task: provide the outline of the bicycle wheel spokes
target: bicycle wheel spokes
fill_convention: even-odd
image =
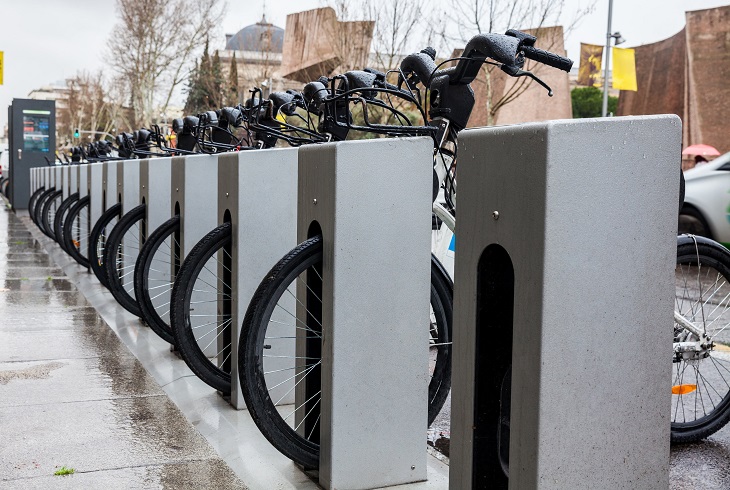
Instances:
[[[316,236],[299,245],[275,265],[259,286],[249,306],[243,323],[239,348],[239,372],[242,391],[248,408],[261,432],[281,452],[294,461],[308,468],[316,468],[319,460],[323,312],[322,237]],[[432,258],[431,291],[431,322],[424,329],[430,337],[429,348],[431,381],[429,385],[429,425],[435,419],[447,397],[450,388],[452,291],[450,281],[436,260]]]
[[[730,340],[730,269],[721,263],[723,253],[705,246],[701,243],[691,243],[685,254],[679,253],[675,273],[675,310],[699,332],[707,336],[702,338],[674,322],[674,343],[671,416],[672,430],[672,441],[685,442],[701,439],[718,430],[725,424],[730,416],[730,348],[726,347]]]
[[[134,275],[134,286],[135,294],[142,318],[158,336],[167,342],[175,344],[170,322],[171,298],[176,275],[181,265],[180,255],[181,251],[178,237],[180,220],[178,216],[174,216],[151,233],[141,249],[137,260]]]
[[[169,328],[170,322],[170,300],[175,278],[175,269],[179,267],[180,262],[179,251],[180,247],[174,234],[169,234],[160,245],[156,252],[153,256],[147,277],[148,283],[148,299],[158,318]]]
[[[88,253],[89,237],[91,230],[89,215],[89,206],[90,198],[86,196],[79,200],[72,206],[64,220],[62,237],[67,251],[79,264],[85,267],[89,267],[88,258]]]
[[[262,370],[265,380],[268,397],[273,405],[278,406],[283,421],[302,438],[314,444],[319,445],[319,428],[321,396],[322,285],[321,259],[301,270],[291,283],[285,288],[273,307],[264,336],[264,341],[261,347]]]
[[[107,225],[103,227],[99,236],[94,245],[95,245],[97,259],[99,266],[103,266],[104,262],[104,253],[106,249],[109,235],[118,222],[118,218],[114,217],[109,221]]]
[[[136,260],[139,254],[141,243],[141,230],[145,225],[145,218],[133,224],[124,235],[116,250],[116,270],[118,279],[121,287],[131,298],[135,299],[134,286],[134,277],[133,277]]]
[[[89,217],[88,206],[84,206],[79,212],[74,219],[71,231],[72,243],[79,254],[85,258],[87,258],[89,231]]]
[[[107,247],[107,243],[112,233],[115,226],[119,223],[120,219],[121,204],[118,203],[111,206],[105,211],[94,225],[89,237],[88,262],[91,269],[94,273],[101,284],[108,288],[110,287],[109,280],[109,275],[111,271],[105,265],[105,251]]]
[[[189,314],[190,330],[198,347],[205,355],[211,364],[230,376],[231,318],[230,311],[231,289],[230,266],[225,265],[230,262],[230,254],[224,247],[215,252],[206,262],[200,271],[192,287],[189,305]]]
[[[177,275],[172,291],[170,317],[172,332],[181,355],[193,372],[209,385],[224,393],[231,392],[232,300],[232,290],[231,223],[225,223],[210,232],[197,243],[185,259]],[[175,243],[171,243],[171,250],[176,249]]]

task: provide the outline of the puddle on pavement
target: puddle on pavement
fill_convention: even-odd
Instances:
[[[54,361],[55,362],[50,362],[15,370],[4,370],[0,371],[0,385],[5,385],[12,381],[17,380],[47,379],[50,376],[51,372],[64,366],[67,363]]]

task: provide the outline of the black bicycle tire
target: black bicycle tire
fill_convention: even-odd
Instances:
[[[155,333],[168,343],[175,345],[175,341],[171,327],[160,316],[152,303],[149,292],[149,271],[156,252],[167,237],[179,230],[180,224],[180,216],[176,215],[156,229],[148,238],[140,251],[135,268],[134,279],[135,295],[144,321]]]
[[[440,331],[438,340],[440,345],[438,349],[436,366],[429,387],[429,401],[428,426],[430,427],[440,412],[449,395],[451,385],[452,365],[452,355],[453,351],[451,347],[453,322],[453,282],[439,261],[431,254],[431,286],[430,301],[435,315],[443,314],[446,327],[444,331]],[[433,305],[437,302],[441,312]]]
[[[687,443],[699,441],[717,432],[730,422],[730,389],[723,399],[711,413],[692,422],[671,422],[670,439],[672,443]],[[677,252],[677,264],[682,263],[685,259],[697,257],[701,265],[709,265],[724,275],[726,279],[730,280],[730,251],[716,242],[708,243],[698,237],[696,243],[692,241],[684,241],[684,243],[678,243]]]
[[[246,406],[252,419],[266,439],[278,450],[290,459],[308,469],[317,469],[319,465],[319,445],[291,434],[289,427],[281,427],[281,420],[267,395],[261,396],[266,389],[265,381],[258,368],[260,356],[257,351],[259,340],[261,317],[266,314],[266,303],[281,285],[286,283],[290,276],[295,274],[298,267],[305,268],[322,261],[321,234],[301,243],[282,258],[266,275],[255,292],[244,316],[238,348],[239,379]]]
[[[34,191],[31,195],[29,199],[28,206],[28,211],[29,215],[33,221],[33,217],[35,202],[40,195],[41,194],[45,191],[45,187],[40,187]]]
[[[136,299],[129,294],[122,286],[119,280],[116,269],[116,261],[114,256],[125,235],[134,224],[146,217],[146,204],[143,203],[129,211],[121,217],[110,233],[106,243],[104,254],[103,265],[108,282],[108,288],[119,304],[129,312],[138,317],[141,317],[141,312]]]
[[[241,331],[238,356],[239,378],[246,405],[253,420],[267,440],[283,454],[292,460],[308,469],[317,469],[319,464],[319,445],[297,435],[281,417],[271,401],[266,390],[266,384],[261,367],[259,346],[267,328],[260,328],[268,323],[265,319],[273,308],[268,306],[272,298],[276,301],[291,279],[296,277],[304,270],[322,260],[323,252],[321,234],[303,242],[282,258],[269,272],[262,281],[253,296],[245,315]],[[440,375],[445,376],[442,380],[433,380],[429,387],[429,406],[428,425],[431,425],[447,398],[451,380],[451,345],[445,347],[449,355],[444,361],[448,363],[440,369]],[[453,287],[436,259],[432,257],[432,294],[444,295],[439,297],[447,308],[446,317],[446,325],[438,324],[445,328],[449,340],[445,343],[450,343],[452,325]],[[437,384],[440,393],[436,396],[432,396],[432,384]]]
[[[55,241],[55,235],[52,226],[49,213],[50,213],[51,206],[57,199],[62,198],[63,190],[58,190],[47,199],[44,203],[41,216],[41,229],[44,234]]]
[[[73,231],[74,221],[84,207],[90,207],[90,196],[84,196],[73,205],[69,211],[64,221],[63,230],[63,239],[66,250],[73,259],[80,265],[88,269],[89,267],[89,262],[88,257],[84,257],[80,252],[80,248],[73,243]],[[86,251],[88,254],[88,246]]]
[[[79,192],[72,194],[66,199],[62,201],[56,212],[54,219],[53,227],[55,240],[64,251],[68,253],[63,236],[63,224],[65,220],[65,214],[79,198]]]
[[[99,258],[97,254],[96,244],[99,239],[103,229],[115,218],[119,218],[121,210],[121,203],[116,203],[107,209],[100,217],[95,224],[89,236],[88,251],[88,257],[89,265],[94,274],[102,285],[107,288],[109,287],[108,279],[105,268],[103,266],[103,257]]]
[[[38,198],[34,206],[33,213],[31,214],[31,218],[38,228],[41,229],[40,216],[45,200],[56,191],[55,187],[51,187],[42,193]]]
[[[210,231],[197,243],[186,257],[176,277],[172,292],[170,316],[171,326],[175,343],[181,356],[193,372],[208,385],[224,393],[231,393],[231,376],[212,364],[200,348],[191,330],[189,317],[192,292],[196,279],[210,257],[220,249],[232,240],[232,223],[225,223]]]

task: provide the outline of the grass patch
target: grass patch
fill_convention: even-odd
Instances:
[[[65,466],[62,466],[61,468],[54,472],[54,476],[60,476],[74,474],[76,470],[73,468],[69,468]]]
[[[46,280],[48,281],[52,281],[52,277],[50,276],[48,276]]]

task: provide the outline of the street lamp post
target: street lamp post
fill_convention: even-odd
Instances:
[[[612,28],[612,14],[613,0],[609,0],[608,21],[606,40],[606,46],[605,48],[606,52],[604,72],[603,94],[602,113],[602,117],[606,117],[608,112],[608,89],[609,67],[611,50],[611,39],[615,40],[615,45],[622,44],[625,40],[618,31],[614,33],[611,32]]]

